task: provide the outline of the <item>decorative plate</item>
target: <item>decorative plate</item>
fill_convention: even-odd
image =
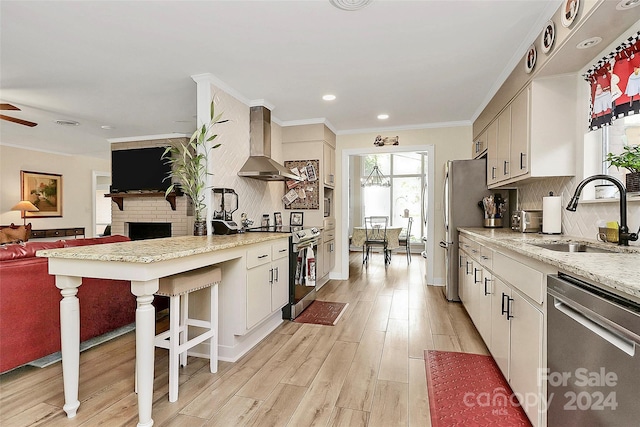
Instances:
[[[548,53],[551,49],[554,43],[555,39],[555,35],[556,35],[554,22],[550,20],[546,24],[542,33],[541,40],[541,49],[544,54]]]
[[[563,10],[562,17],[562,25],[565,27],[569,27],[574,21],[578,13],[580,6],[580,0],[566,0]]]
[[[525,57],[525,71],[527,74],[531,73],[531,72],[535,66],[537,55],[535,45],[531,45]]]

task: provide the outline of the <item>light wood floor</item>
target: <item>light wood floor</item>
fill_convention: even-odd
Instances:
[[[350,255],[350,279],[346,281],[331,281],[319,291],[319,300],[349,302],[348,308],[335,327],[286,322],[237,363],[220,362],[218,374],[209,373],[207,360],[189,357],[188,367],[181,368],[179,401],[168,403],[167,350],[156,349],[153,417],[156,426],[384,426],[430,426],[423,350],[434,349],[489,354],[465,311],[459,303],[447,303],[440,288],[426,286],[423,258],[416,254],[408,267],[404,254],[395,254],[389,267],[385,270],[381,254],[374,254],[367,269],[362,266],[360,252]],[[80,408],[75,419],[67,419],[62,409],[64,402],[60,362],[44,369],[22,368],[0,376],[0,426],[135,426],[137,419],[137,401],[134,392],[134,332],[81,353]]]

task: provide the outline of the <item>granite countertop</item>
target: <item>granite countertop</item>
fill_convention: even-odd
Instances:
[[[55,249],[41,250],[35,254],[40,257],[85,260],[126,262],[137,263],[151,263],[228,249],[280,239],[288,238],[290,234],[266,233],[245,233],[230,235],[196,236],[185,236],[123,242]]]
[[[520,233],[514,232],[509,229],[469,228],[462,227],[457,230],[475,238],[479,241],[485,241],[531,258],[557,267],[567,272],[578,275],[610,288],[622,295],[627,294],[633,296],[636,300],[640,298],[640,246],[624,247],[586,239],[560,235],[546,235],[531,233]],[[603,248],[620,252],[612,253],[572,253],[555,251],[531,245],[538,243],[570,243],[568,242],[585,243],[591,246]]]

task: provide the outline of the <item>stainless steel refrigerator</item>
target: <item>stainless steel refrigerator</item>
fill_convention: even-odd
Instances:
[[[445,166],[443,211],[445,236],[444,240],[440,242],[440,247],[445,250],[445,283],[444,292],[448,301],[460,301],[458,291],[458,246],[457,227],[483,227],[483,210],[478,207],[478,203],[485,196],[490,194],[486,184],[486,159],[477,159],[475,160],[460,160],[448,161]]]

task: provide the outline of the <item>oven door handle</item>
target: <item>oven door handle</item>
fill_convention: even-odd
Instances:
[[[296,246],[297,251],[299,251],[302,249],[306,249],[315,246],[317,246],[317,240],[310,240],[312,241],[308,241],[296,244],[295,246]]]
[[[589,318],[575,306],[569,304],[556,296],[554,296],[554,307],[559,311],[593,332],[627,354],[633,357],[635,354],[636,345],[633,341],[621,336],[617,333],[611,330],[604,325]]]

